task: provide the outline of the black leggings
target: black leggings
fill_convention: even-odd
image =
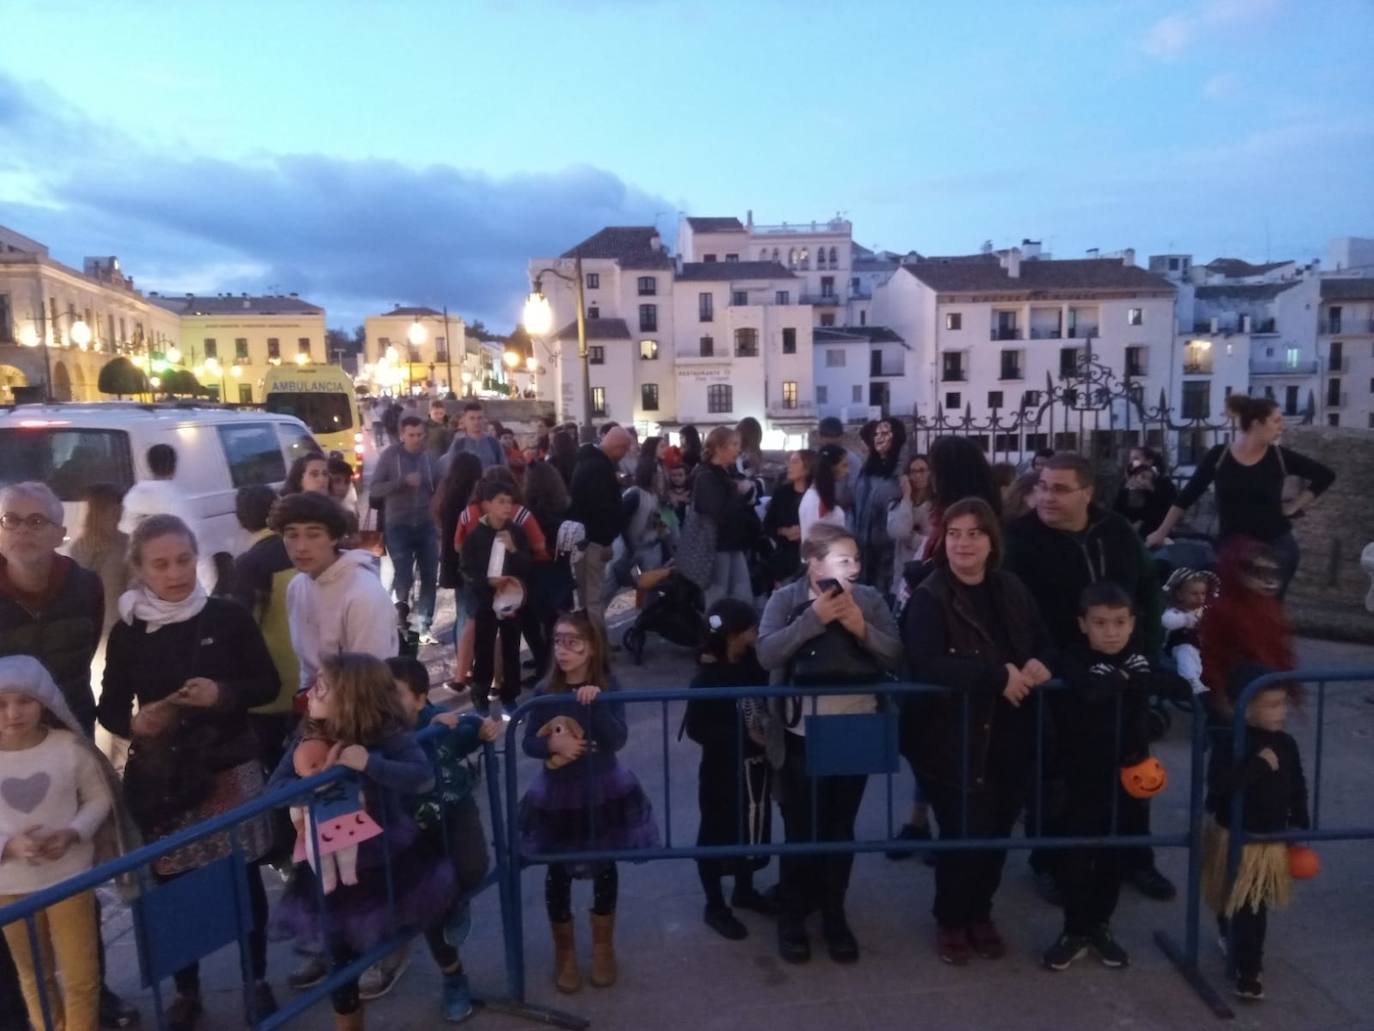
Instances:
[[[571,891],[572,873],[566,864],[555,863],[549,865],[546,876],[545,887],[546,907],[551,923],[565,923],[571,920]],[[593,903],[592,912],[597,915],[609,915],[615,913],[618,895],[618,872],[614,862],[596,864],[593,876]]]
[[[252,976],[256,980],[265,980],[267,963],[267,948],[266,931],[268,916],[268,904],[259,869],[250,865],[246,871],[251,915],[253,920],[253,927],[248,936],[249,958]],[[194,962],[174,972],[173,977],[177,992],[182,995],[198,996],[200,991],[199,964]],[[177,875],[158,878],[164,882],[174,880]]]
[[[1257,979],[1262,971],[1263,948],[1267,927],[1267,907],[1261,903],[1256,910],[1247,905],[1239,907],[1229,919],[1218,914],[1218,928],[1221,935],[1225,936],[1231,931],[1234,935],[1234,949],[1232,957],[1236,974],[1247,979]]]

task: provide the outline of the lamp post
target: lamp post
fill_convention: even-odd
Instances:
[[[584,443],[594,443],[595,434],[592,424],[592,408],[588,350],[586,335],[584,292],[584,279],[580,254],[574,257],[574,272],[572,276],[552,267],[539,270],[532,284],[532,289],[524,305],[522,323],[525,329],[532,337],[543,336],[552,331],[552,309],[542,290],[542,275],[550,274],[566,282],[574,282],[576,295],[576,322],[578,338],[578,349],[583,380],[583,418],[581,436]]]
[[[21,332],[21,343],[30,347],[42,347],[44,362],[44,401],[53,402],[51,383],[51,360],[48,351],[49,321],[51,324],[51,336],[56,340],[58,322],[65,317],[72,320],[69,330],[71,341],[84,351],[92,340],[92,332],[88,324],[74,312],[60,313],[48,313],[40,310],[40,315],[30,317],[38,328],[25,334]]]

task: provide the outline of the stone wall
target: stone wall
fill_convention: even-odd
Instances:
[[[1374,539],[1374,431],[1318,427],[1294,427],[1285,431],[1284,444],[1331,467],[1337,474],[1337,481],[1295,525],[1295,535],[1303,552],[1299,569],[1288,596],[1289,610],[1300,633],[1374,643],[1374,616],[1363,607],[1370,583],[1359,562],[1362,549]]]

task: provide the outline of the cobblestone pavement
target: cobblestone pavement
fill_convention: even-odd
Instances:
[[[914,861],[892,862],[877,854],[856,859],[849,914],[864,953],[853,967],[836,966],[819,950],[809,965],[794,968],[778,961],[771,922],[743,913],[750,937],[729,943],[705,928],[695,869],[683,861],[622,865],[617,937],[622,977],[614,988],[561,997],[552,989],[541,871],[528,869],[522,878],[529,999],[588,1017],[595,1028],[649,1031],[781,1028],[824,1031],[927,1028],[1162,1029],[1210,1026],[1214,1019],[1151,941],[1157,928],[1181,937],[1183,904],[1150,902],[1127,887],[1116,920],[1117,937],[1133,956],[1129,970],[1108,971],[1086,957],[1064,974],[1040,970],[1037,957],[1058,931],[1058,913],[1035,898],[1022,851],[1010,856],[996,914],[1012,949],[1007,959],[956,969],[940,964],[932,951],[932,872]],[[1324,866],[1321,876],[1298,887],[1294,906],[1271,919],[1265,978],[1269,1001],[1237,1007],[1236,1028],[1312,1030],[1374,1028],[1374,980],[1369,977],[1370,928],[1374,926],[1374,863],[1366,843],[1320,845]],[[1327,703],[1328,740],[1322,811],[1323,823],[1374,823],[1367,785],[1374,776],[1374,683],[1334,689]],[[670,803],[672,841],[690,842],[696,830],[696,747],[673,739],[669,774],[661,769],[662,719],[676,735],[679,707],[636,706],[624,758],[641,778],[662,822]],[[407,1030],[439,1027],[437,972],[421,946],[397,989],[368,1008],[369,1026]],[[500,922],[495,891],[475,903],[475,930],[463,954],[477,992],[500,994],[504,985]],[[626,687],[650,689],[685,684],[692,666],[686,652],[652,638],[642,668],[617,655],[616,670]],[[1175,777],[1155,808],[1156,829],[1177,829],[1185,818],[1187,718],[1179,718],[1158,752]],[[205,963],[206,1029],[239,1027],[235,958],[231,949]],[[112,905],[106,922],[115,988],[138,997],[137,972],[127,915]],[[1374,665],[1374,648],[1303,641],[1301,655],[1308,665]],[[860,836],[881,834],[886,821],[887,779],[872,779],[860,818]],[[1222,962],[1204,914],[1203,972],[1221,987]],[[587,958],[589,886],[574,887],[580,951]],[[270,977],[281,998],[293,957],[285,946],[275,946]],[[530,1026],[507,1016],[478,1012],[470,1026],[501,1029]],[[1159,864],[1181,886],[1185,871],[1181,853],[1161,850]],[[318,1005],[295,1026],[312,1029],[332,1027],[328,1005]],[[908,773],[892,778],[894,812],[900,813],[911,791]],[[1296,717],[1293,729],[1301,741],[1311,734],[1312,714]],[[621,599],[610,622],[622,625],[630,614]],[[438,648],[425,653],[440,682]],[[776,879],[775,865],[759,874],[762,886]]]

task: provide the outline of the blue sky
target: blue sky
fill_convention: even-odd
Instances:
[[[0,50],[0,222],[47,242],[61,260],[117,253],[145,289],[297,291],[329,307],[331,324],[350,325],[392,303],[448,303],[503,330],[515,319],[527,255],[558,253],[602,225],[656,223],[669,235],[679,212],[806,222],[846,212],[861,244],[944,254],[1036,237],[1063,258],[1093,247],[1249,257],[1320,257],[1331,235],[1374,235],[1374,10],[1371,0],[1049,0],[838,4],[813,2],[391,2],[86,3],[81,0],[5,0]]]

